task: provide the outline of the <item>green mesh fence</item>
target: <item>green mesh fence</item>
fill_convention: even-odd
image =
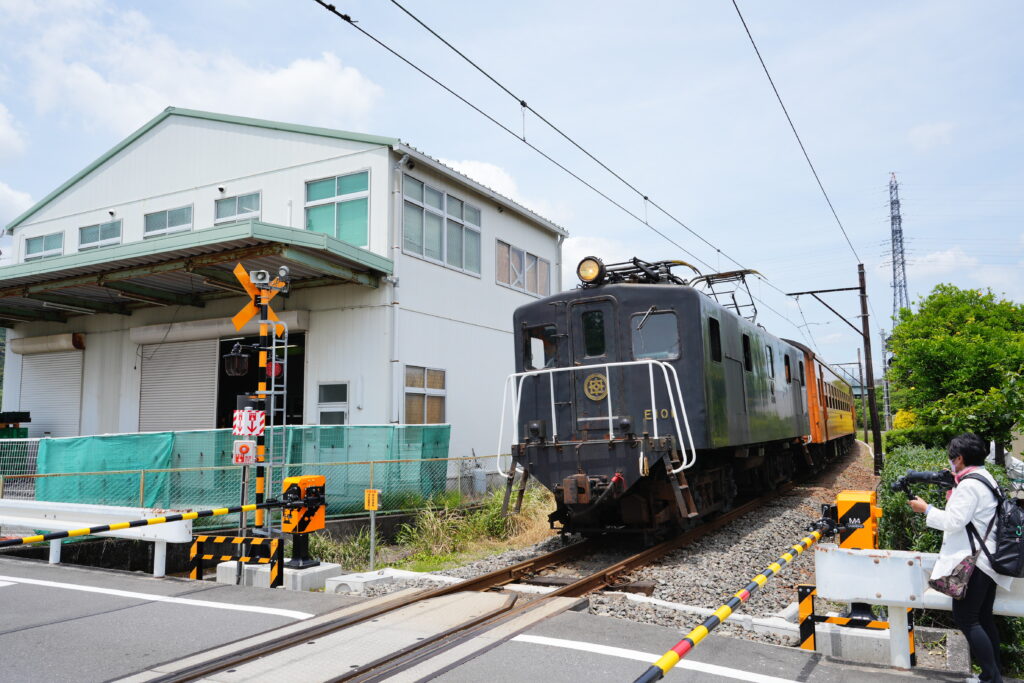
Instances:
[[[3,496],[53,501],[173,509],[196,509],[234,505],[241,501],[242,468],[231,463],[233,436],[229,429],[50,439],[0,441]],[[449,425],[315,426],[279,427],[267,435],[269,460],[280,464],[268,466],[268,496],[277,496],[284,477],[306,474],[324,474],[328,493],[328,516],[335,517],[362,513],[363,493],[368,487],[382,490],[381,511],[417,508],[445,493],[452,475],[461,489],[463,465],[448,466]],[[246,501],[255,501],[255,468],[250,468]],[[196,520],[213,526],[223,520]]]

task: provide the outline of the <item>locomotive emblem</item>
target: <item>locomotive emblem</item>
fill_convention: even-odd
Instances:
[[[586,396],[590,399],[596,402],[605,399],[608,393],[606,380],[605,376],[599,373],[595,373],[586,377],[584,381],[584,391]]]

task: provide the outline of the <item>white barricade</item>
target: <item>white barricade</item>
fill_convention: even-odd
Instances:
[[[37,501],[0,499],[0,525],[6,525],[53,531],[65,531],[148,518],[161,517],[177,512],[143,508]],[[192,520],[172,522],[99,533],[95,535],[148,541],[155,543],[153,575],[158,578],[165,575],[167,543],[192,543]],[[50,563],[55,564],[60,562],[61,539],[50,541]]]
[[[818,597],[837,602],[857,602],[888,607],[889,634],[903,634],[907,631],[906,610],[901,608],[951,610],[952,599],[930,588],[927,583],[938,554],[911,551],[842,549],[833,544],[819,544],[815,549],[815,580]],[[997,587],[993,613],[1008,616],[1024,616],[1024,579],[1015,579],[1009,592]],[[890,637],[890,661],[892,665],[906,668],[910,667],[909,643],[907,637]]]

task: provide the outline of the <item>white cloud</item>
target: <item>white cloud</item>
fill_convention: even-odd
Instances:
[[[548,202],[525,197],[521,191],[514,177],[507,171],[501,167],[488,162],[472,160],[457,160],[439,159],[441,163],[531,210],[545,218],[562,224],[566,219],[567,212],[564,207],[558,207]]]
[[[912,146],[919,152],[926,152],[943,145],[951,144],[954,124],[949,122],[923,124],[916,126],[909,131],[908,138]]]
[[[913,259],[908,266],[908,277],[925,279],[941,277],[950,274],[960,272],[978,265],[979,261],[976,257],[969,256],[962,247],[956,246],[945,250],[928,253],[922,257]]]
[[[33,202],[30,195],[12,188],[0,180],[0,230],[3,230],[4,226],[31,206]],[[10,238],[4,230],[0,235],[0,265],[11,262],[12,243]]]
[[[25,150],[25,141],[15,124],[14,119],[4,105],[0,102],[0,160],[18,155]]]
[[[31,196],[27,193],[15,190],[0,180],[0,229],[12,220],[30,207],[33,203]]]
[[[183,48],[156,30],[140,12],[114,10],[108,3],[88,2],[52,14],[42,10],[25,18],[40,33],[23,52],[30,76],[30,94],[39,112],[68,111],[91,126],[126,135],[169,105],[338,127],[364,127],[383,90],[352,67],[343,65],[337,56],[327,51],[314,58],[298,58],[284,66],[253,65],[225,51],[198,51]]]

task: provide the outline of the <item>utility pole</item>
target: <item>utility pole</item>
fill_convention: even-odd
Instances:
[[[868,438],[868,426],[866,396],[866,388],[864,382],[864,376],[861,349],[857,348],[859,378],[862,409],[863,431],[863,439],[866,444]]]
[[[810,295],[836,315],[862,337],[866,367],[868,395],[874,446],[874,474],[880,475],[884,463],[877,405],[874,383],[874,379],[866,286],[864,266],[861,262],[858,266],[858,274],[859,286],[851,287],[788,293],[789,296]],[[817,295],[821,294],[841,291],[858,291],[860,296],[861,312],[861,325],[860,329]]]
[[[883,407],[884,421],[886,430],[892,429],[891,418],[892,414],[890,400],[890,391],[888,378],[887,374],[889,365],[888,339],[883,328],[879,330],[882,344],[883,370],[883,394],[884,392]]]

